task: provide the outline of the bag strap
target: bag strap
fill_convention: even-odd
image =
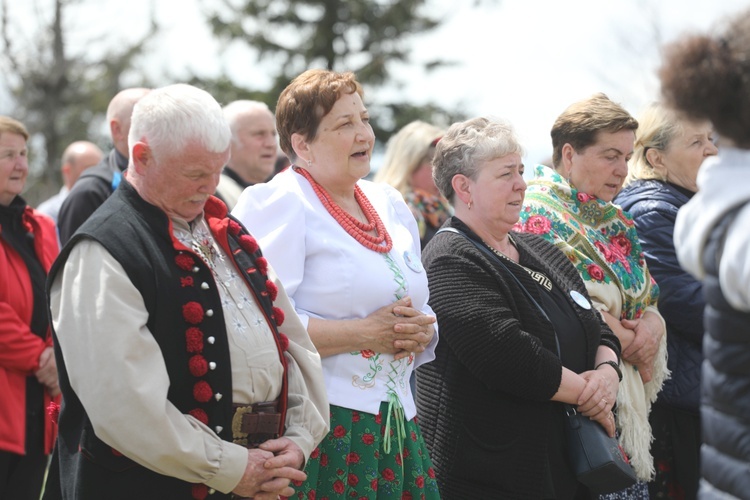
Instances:
[[[527,297],[536,307],[542,315],[550,324],[553,330],[555,337],[558,357],[560,357],[560,345],[554,325],[547,314],[538,302],[523,284],[507,266],[499,256],[498,256],[483,244],[475,240],[462,231],[452,227],[444,227],[437,231],[436,235],[443,232],[451,232],[462,236],[472,243],[474,246],[487,255],[507,271],[507,272],[515,281]]]
[[[444,227],[436,232],[436,237],[438,233],[449,232],[457,234],[464,237],[469,241],[477,248],[488,256],[506,270],[519,286],[524,293],[537,308],[543,316],[551,325],[555,338],[558,358],[561,358],[560,343],[554,325],[547,314],[538,302],[522,283],[502,260],[502,259],[489,249],[486,245],[475,240],[462,231],[452,227]],[[577,408],[569,403],[562,403],[565,414],[569,416],[574,416],[577,412]]]

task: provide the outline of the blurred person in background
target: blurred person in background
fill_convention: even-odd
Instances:
[[[729,18],[714,35],[687,35],[666,49],[660,74],[663,96],[666,104],[698,121],[710,120],[719,138],[720,152],[702,162],[697,181],[698,192],[680,209],[675,225],[674,240],[680,265],[702,282],[706,304],[704,325],[701,415],[702,437],[700,499],[750,498],[750,173],[750,10],[744,10]]]
[[[128,137],[133,109],[136,102],[150,91],[145,88],[130,88],[121,91],[113,97],[108,106],[106,115],[107,125],[113,145],[112,150],[94,167],[86,170],[79,178],[61,205],[58,217],[58,227],[61,244],[65,244],[80,226],[116,189],[128,164],[129,155]]]
[[[232,213],[251,230],[285,286],[321,356],[330,406],[332,428],[306,464],[307,481],[297,485],[294,498],[437,499],[438,493],[431,462],[416,420],[416,407],[408,379],[417,366],[432,361],[437,340],[434,315],[427,304],[428,292],[426,275],[420,261],[420,248],[416,222],[400,194],[392,187],[363,180],[369,172],[375,138],[363,99],[363,89],[353,74],[311,69],[295,78],[280,95],[276,110],[281,147],[294,164],[267,183],[246,188]]]
[[[413,213],[418,225],[422,249],[452,213],[449,203],[444,199],[435,185],[432,174],[432,162],[436,145],[443,133],[441,129],[421,121],[414,121],[404,127],[388,141],[384,163],[374,177],[374,182],[385,182],[399,190]]]
[[[702,361],[703,315],[705,303],[700,282],[680,267],[673,240],[675,222],[679,209],[695,195],[698,170],[705,159],[717,154],[711,123],[706,120],[690,120],[659,104],[653,104],[639,117],[633,155],[629,163],[629,172],[625,186],[613,201],[632,215],[647,266],[660,288],[658,308],[667,325],[667,361],[671,376],[665,383],[649,415],[654,438],[651,447],[655,468],[655,478],[648,484],[651,499],[671,498],[688,499],[697,498],[699,475],[700,437],[700,379]]]
[[[621,188],[628,173],[627,162],[632,155],[638,122],[623,108],[601,93],[570,105],[556,120],[551,130],[554,169],[539,165],[534,169],[516,230],[540,234],[563,250],[580,274],[597,309],[619,339],[622,347],[622,377],[615,413],[620,441],[640,481],[624,491],[601,496],[608,499],[648,499],[647,481],[653,478],[654,466],[650,452],[651,428],[648,419],[651,406],[667,377],[665,323],[657,308],[659,290],[651,276],[642,253],[635,225],[629,215],[611,201]]]
[[[11,500],[38,500],[42,487],[47,458],[52,451],[57,429],[47,408],[59,402],[59,386],[47,311],[45,284],[48,272],[58,253],[56,230],[52,220],[31,208],[20,195],[24,188],[28,174],[28,131],[19,121],[0,115],[0,498]]]
[[[62,156],[61,163],[61,172],[63,181],[63,185],[57,194],[43,202],[38,206],[37,210],[49,216],[57,223],[60,207],[75,183],[83,172],[85,170],[96,165],[102,160],[103,154],[98,146],[88,141],[76,141],[67,146]]]
[[[243,190],[247,187],[268,180],[274,173],[274,169],[277,158],[277,138],[274,116],[265,103],[247,100],[231,102],[222,109],[232,131],[232,138],[230,158],[221,176],[215,195],[226,203],[229,210],[233,209]]]

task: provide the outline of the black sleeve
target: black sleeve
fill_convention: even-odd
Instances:
[[[517,397],[539,401],[548,401],[559,388],[562,372],[562,365],[557,355],[544,347],[537,335],[524,330],[518,317],[516,299],[526,302],[519,290],[513,290],[509,280],[502,280],[492,266],[474,251],[468,242],[446,236],[454,241],[439,252],[430,252],[425,260],[430,292],[430,305],[436,313],[439,327],[440,343],[454,352],[458,360],[473,376],[487,384],[494,391],[512,394]]]
[[[101,178],[94,176],[80,178],[76,183],[71,191],[62,204],[58,218],[58,226],[61,245],[65,245],[77,230],[99,206],[103,204],[111,193],[111,187]]]

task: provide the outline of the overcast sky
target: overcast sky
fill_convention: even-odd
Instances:
[[[748,0],[502,0],[475,7],[470,0],[429,0],[432,14],[446,20],[436,32],[414,38],[412,56],[417,63],[442,58],[457,63],[428,75],[418,70],[416,65],[397,68],[395,75],[401,84],[390,89],[420,104],[432,100],[448,108],[461,108],[468,116],[489,115],[507,119],[514,125],[527,152],[525,159],[527,165],[544,159],[550,155],[549,130],[556,116],[569,104],[601,90],[635,114],[658,96],[658,83],[655,77],[661,42],[671,41],[684,32],[710,30],[719,20],[750,5]],[[146,32],[149,13],[153,10],[163,30],[149,47],[148,64],[158,79],[162,75],[186,75],[186,68],[209,76],[225,68],[238,82],[262,88],[269,82],[263,64],[258,64],[246,49],[221,47],[211,36],[200,10],[209,0],[81,0],[68,9],[66,24],[74,35],[69,50],[102,50],[112,44],[133,39]],[[32,36],[37,20],[51,15],[52,0],[11,1],[10,16],[23,12],[26,36]]]

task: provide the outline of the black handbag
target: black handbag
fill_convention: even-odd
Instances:
[[[600,424],[579,413],[573,405],[564,404],[566,415],[566,442],[569,458],[569,463],[579,482],[585,485],[593,493],[601,494],[619,491],[635,484],[638,481],[634,471],[616,438],[611,438]],[[554,326],[544,310],[526,288],[501,259],[487,248],[458,229],[452,228],[442,228],[437,232],[452,232],[464,236],[480,250],[500,264],[516,282],[530,301],[535,305],[542,315],[552,326],[554,332]],[[560,354],[559,341],[555,330],[555,337],[559,356]]]
[[[579,413],[573,406],[565,404],[566,416],[566,440],[570,465],[580,482],[587,486],[591,492],[601,494],[619,491],[635,484],[637,480],[635,473],[617,439],[609,436],[600,424]]]

